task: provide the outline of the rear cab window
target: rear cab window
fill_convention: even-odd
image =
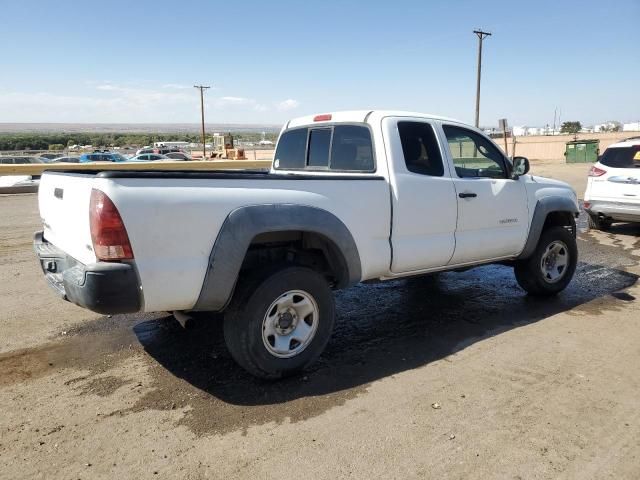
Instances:
[[[297,128],[285,131],[279,139],[274,158],[274,169],[279,170],[328,171],[353,172],[375,172],[375,163],[370,129],[364,125],[338,124],[330,126],[307,127]]]
[[[323,167],[328,168],[329,164],[330,150],[330,146],[332,133],[331,129],[324,128],[322,129],[311,129],[309,133],[308,153],[307,164],[310,167]]]
[[[603,165],[613,168],[640,168],[640,144],[627,147],[619,147],[607,148],[599,161]]]

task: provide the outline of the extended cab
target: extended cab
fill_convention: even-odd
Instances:
[[[224,337],[235,361],[254,375],[273,379],[302,369],[320,355],[330,336],[335,319],[332,290],[346,288],[365,280],[385,280],[498,262],[514,266],[516,281],[531,295],[554,295],[565,288],[574,274],[577,258],[575,218],[579,211],[575,192],[563,182],[528,175],[528,160],[520,156],[511,161],[483,132],[453,120],[418,113],[375,111],[352,111],[304,117],[289,121],[282,130],[270,172],[121,171],[47,172],[42,176],[38,202],[45,231],[36,233],[34,245],[47,279],[60,296],[76,304],[104,314],[146,311],[225,311]]]

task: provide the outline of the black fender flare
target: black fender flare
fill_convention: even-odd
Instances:
[[[232,211],[224,221],[211,251],[205,276],[200,293],[193,310],[206,311],[219,311],[225,308],[231,297],[243,262],[252,240],[259,234],[283,231],[297,231],[317,233],[327,238],[337,247],[337,260],[346,274],[337,284],[336,288],[345,288],[361,281],[361,261],[356,244],[346,225],[332,213],[317,207],[293,204],[263,204],[240,207]]]
[[[531,256],[535,250],[541,235],[548,215],[553,212],[564,212],[569,213],[575,216],[580,212],[573,201],[567,197],[555,196],[550,196],[539,199],[536,204],[529,231],[529,234],[523,250],[517,258],[520,259],[525,259]]]

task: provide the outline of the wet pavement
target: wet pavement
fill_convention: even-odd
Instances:
[[[219,316],[199,315],[184,328],[168,313],[103,317],[59,300],[48,289],[32,253],[31,236],[40,224],[34,195],[0,197],[0,342],[0,478],[299,478],[303,473],[306,478],[640,478],[640,416],[637,406],[640,323],[637,277],[640,272],[640,227],[617,225],[608,232],[589,232],[582,216],[578,241],[580,260],[575,278],[566,291],[552,299],[529,298],[517,285],[510,267],[487,266],[465,271],[383,283],[364,284],[336,294],[338,319],[332,338],[320,360],[303,374],[274,383],[257,380],[236,366],[225,349]]]
[[[631,302],[636,298],[622,290],[636,283],[638,276],[626,270],[639,262],[635,250],[624,247],[620,239],[638,237],[639,228],[627,225],[614,226],[608,237],[611,245],[596,241],[581,219],[578,243],[580,259],[574,279],[568,288],[554,299],[540,299],[527,296],[517,285],[511,268],[498,265],[485,266],[458,273],[454,272],[381,283],[364,284],[336,293],[337,319],[334,334],[320,360],[303,374],[274,383],[262,381],[248,375],[233,362],[224,346],[220,316],[199,314],[184,329],[171,315],[153,314],[101,317],[66,331],[64,335],[38,347],[0,354],[0,387],[37,379],[57,372],[81,370],[80,374],[66,381],[65,385],[80,395],[91,394],[106,397],[125,385],[136,389],[136,381],[108,374],[114,367],[133,357],[143,360],[150,373],[151,382],[144,385],[146,391],[130,406],[112,411],[110,415],[123,416],[148,410],[184,410],[186,414],[176,423],[187,427],[198,436],[237,431],[269,422],[300,421],[314,417],[359,395],[373,382],[443,359],[482,340],[583,306],[577,315],[599,315],[602,308],[610,311],[621,308],[618,301]]]

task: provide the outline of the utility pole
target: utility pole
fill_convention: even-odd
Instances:
[[[476,104],[475,115],[475,124],[476,128],[479,128],[479,119],[480,97],[481,72],[482,54],[482,49],[483,39],[488,36],[492,35],[491,33],[480,30],[476,30],[472,31],[477,35],[479,40],[478,51],[477,74]]]
[[[558,122],[558,130],[562,129],[561,128],[561,120],[562,110],[560,107],[559,111]],[[554,134],[555,136],[555,133]]]
[[[203,101],[204,94],[204,90],[209,89],[211,86],[195,85],[194,84],[194,88],[200,89],[201,111],[201,138],[203,146],[203,160],[206,160],[206,153],[205,132],[205,128],[204,105],[204,99]]]

